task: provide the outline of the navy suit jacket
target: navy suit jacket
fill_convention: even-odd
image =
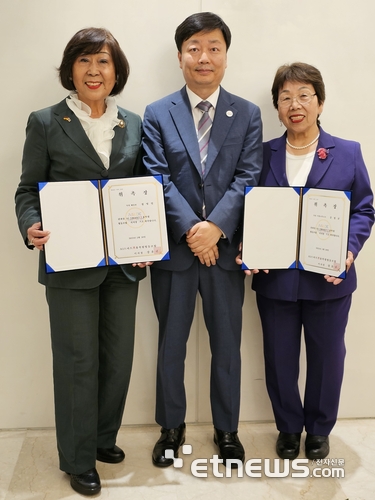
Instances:
[[[218,265],[227,270],[238,270],[239,266],[235,262],[242,233],[241,229],[243,213],[244,187],[257,185],[262,165],[262,128],[260,111],[257,106],[248,101],[233,95],[221,88],[216,108],[211,133],[204,177],[201,177],[200,155],[190,102],[185,87],[180,90],[148,106],[145,111],[143,148],[145,152],[144,163],[149,173],[163,175],[170,253],[171,261],[155,262],[154,267],[177,271],[187,270],[196,259],[186,243],[185,234],[190,228],[202,220],[203,190],[205,201],[207,220],[216,224],[226,236],[218,241],[219,254]]]
[[[93,180],[104,178],[118,178],[127,177],[142,173],[140,146],[141,136],[141,120],[139,116],[119,107],[118,117],[124,121],[125,128],[115,127],[109,169],[106,169],[78,119],[66,103],[65,99],[56,105],[31,113],[27,124],[26,137],[23,154],[21,179],[16,194],[16,211],[19,227],[24,240],[27,245],[27,229],[36,222],[41,220],[37,183],[47,181]],[[39,271],[39,283],[54,287],[88,289],[99,285],[104,279],[107,273],[106,267],[68,271],[46,274],[44,252],[40,252]],[[130,280],[136,281],[145,277],[145,270],[127,265],[121,267]]]
[[[363,160],[359,143],[345,140],[332,136],[320,129],[320,135],[317,149],[324,148],[329,151],[326,159],[320,159],[316,153],[305,187],[343,190],[352,191],[348,249],[356,257],[370,234],[374,219],[373,195],[367,170]],[[294,301],[299,299],[320,300],[332,299],[348,295],[354,291],[357,283],[354,262],[345,279],[338,286],[327,282],[322,275],[306,271],[294,270],[270,270],[268,275],[262,272],[253,276],[253,289],[260,294],[270,298]],[[270,141],[264,144],[264,151],[263,168],[260,181],[260,186],[288,186],[286,171],[286,133],[281,137]]]

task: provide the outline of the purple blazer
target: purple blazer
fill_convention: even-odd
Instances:
[[[328,156],[324,159],[319,159],[316,153],[305,187],[347,190],[352,192],[348,250],[356,257],[370,234],[374,219],[373,195],[367,170],[362,155],[359,143],[345,140],[329,135],[320,128],[320,136],[317,149],[322,148],[329,150]],[[270,270],[269,275],[262,272],[254,275],[252,287],[256,292],[268,298],[295,301],[299,299],[318,300],[324,300],[342,297],[351,293],[356,289],[357,283],[355,267],[353,263],[345,279],[337,286],[327,282],[322,275],[311,272],[294,269],[280,270]],[[281,137],[264,143],[263,169],[259,183],[260,186],[288,186],[286,171],[286,133]]]

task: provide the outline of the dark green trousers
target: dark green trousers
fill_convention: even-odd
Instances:
[[[56,428],[58,450],[61,470],[71,473],[80,474],[95,466],[97,448],[110,448],[114,446],[121,422],[130,379],[133,357],[136,301],[138,292],[138,282],[131,282],[118,267],[110,267],[106,278],[98,287],[91,289],[67,289],[47,287],[46,294],[49,307],[52,345]]]

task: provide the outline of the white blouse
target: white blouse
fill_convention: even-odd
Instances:
[[[311,169],[314,157],[316,151],[308,153],[304,155],[293,155],[286,151],[286,173],[289,185],[291,186],[302,187],[306,185],[306,182]]]
[[[105,112],[100,118],[91,118],[91,108],[77,98],[77,92],[73,92],[65,99],[68,106],[78,118],[92,144],[102,161],[107,170],[110,165],[110,156],[112,149],[112,140],[115,134],[113,128],[119,124],[121,120],[118,117],[118,110],[114,96],[106,97],[105,102],[107,107]]]

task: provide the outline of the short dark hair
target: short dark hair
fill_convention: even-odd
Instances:
[[[72,72],[73,64],[80,55],[96,54],[100,52],[104,45],[108,46],[114,63],[116,76],[116,82],[110,94],[113,96],[121,93],[128,79],[130,70],[128,61],[118,42],[109,31],[103,28],[97,28],[92,27],[79,30],[68,43],[64,51],[61,64],[58,69],[60,81],[63,87],[68,90],[75,90],[74,84],[72,78]]]
[[[177,28],[175,34],[175,40],[178,51],[181,52],[182,44],[192,36],[197,33],[202,32],[207,33],[218,29],[222,32],[226,45],[226,50],[229,49],[231,41],[231,33],[229,28],[219,16],[210,12],[199,13],[193,14],[186,18]]]
[[[312,65],[300,62],[296,62],[291,64],[287,64],[279,67],[276,73],[273,84],[271,89],[274,108],[278,109],[278,104],[279,92],[286,81],[292,81],[311,84],[314,88],[315,93],[316,93],[319,105],[323,104],[325,100],[325,86],[320,71]]]

